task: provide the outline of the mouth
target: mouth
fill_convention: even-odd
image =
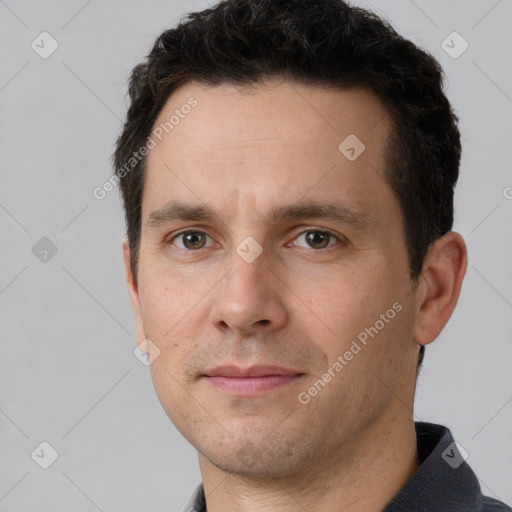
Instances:
[[[297,371],[275,366],[263,365],[243,369],[235,366],[223,366],[207,371],[203,377],[217,390],[240,396],[251,396],[263,394],[286,385],[299,381],[305,374]]]

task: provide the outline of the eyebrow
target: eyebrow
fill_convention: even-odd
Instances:
[[[375,223],[371,216],[365,211],[359,210],[341,202],[298,201],[299,202],[274,208],[265,219],[267,224],[276,223],[280,221],[294,221],[310,219],[326,220],[345,225],[361,230],[367,230],[373,227]],[[223,221],[218,213],[210,207],[206,205],[184,203],[180,201],[171,201],[162,208],[149,213],[147,228],[156,228],[174,221],[202,221],[206,222]]]

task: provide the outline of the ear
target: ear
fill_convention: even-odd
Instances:
[[[146,338],[142,315],[137,279],[133,274],[131,266],[131,253],[127,239],[125,238],[122,243],[123,249],[123,256],[125,268],[125,273],[130,299],[136,322],[136,328],[137,332],[136,337],[137,344],[141,343]]]
[[[464,240],[458,233],[450,232],[434,241],[425,259],[418,289],[418,298],[417,313],[413,330],[414,340],[421,345],[429,344],[437,338],[453,313],[459,297],[462,283],[467,267],[467,252]]]

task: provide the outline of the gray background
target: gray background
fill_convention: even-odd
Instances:
[[[126,108],[126,82],[130,69],[146,55],[158,33],[177,22],[183,13],[208,6],[206,1],[160,1],[132,2],[87,0],[57,1],[0,0],[0,67],[1,149],[0,224],[1,228],[0,293],[2,352],[0,420],[0,511],[170,511],[182,508],[200,479],[195,450],[184,441],[163,412],[152,387],[149,370],[134,357],[134,323],[125,286],[120,243],[125,229],[117,189],[100,202],[91,193],[110,176],[110,157]],[[512,98],[511,33],[512,4],[511,0],[445,1],[384,0],[358,3],[385,15],[401,33],[431,51],[440,61],[448,76],[447,93],[461,118],[464,153],[456,201],[456,228],[466,239],[469,251],[469,266],[458,308],[440,338],[429,347],[418,387],[415,419],[446,424],[466,451],[485,493],[511,503],[512,415],[512,271],[512,199],[510,160]],[[30,456],[43,440],[49,442],[60,455],[45,471]],[[45,30],[60,44],[50,58],[42,59],[30,45]],[[451,58],[440,45],[455,30],[470,44],[459,58]],[[44,257],[44,245],[31,249],[45,236],[58,248]],[[448,41],[458,51],[461,43]]]

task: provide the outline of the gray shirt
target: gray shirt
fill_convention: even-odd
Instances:
[[[512,512],[512,508],[497,500],[483,495],[477,478],[465,460],[463,448],[458,448],[449,429],[443,426],[424,422],[415,422],[417,440],[418,454],[421,465],[412,477],[390,503],[385,507],[384,512]],[[206,503],[202,482],[196,489],[192,497],[183,512],[206,512]]]

